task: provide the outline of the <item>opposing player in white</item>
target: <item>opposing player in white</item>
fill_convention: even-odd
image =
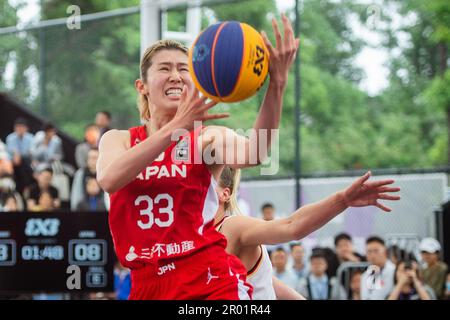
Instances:
[[[400,188],[390,186],[395,180],[368,181],[371,173],[367,173],[356,180],[348,187],[318,202],[306,205],[296,210],[293,214],[286,218],[267,221],[251,217],[240,215],[235,195],[237,191],[240,178],[240,171],[226,166],[221,175],[216,189],[219,199],[219,208],[215,217],[215,226],[228,240],[226,249],[227,253],[237,256],[247,269],[247,280],[253,287],[253,300],[283,299],[303,299],[295,290],[289,288],[280,281],[272,277],[272,266],[265,244],[279,244],[301,239],[324,225],[329,221],[349,207],[375,206],[386,212],[392,211],[377,200],[400,200],[399,196],[389,194],[400,191]]]

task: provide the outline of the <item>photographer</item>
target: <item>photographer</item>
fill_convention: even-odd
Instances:
[[[398,264],[395,275],[395,280],[394,282],[395,286],[388,298],[388,300],[435,300],[436,298],[433,289],[427,285],[424,285],[421,280],[420,271],[418,265],[415,261],[403,261]]]

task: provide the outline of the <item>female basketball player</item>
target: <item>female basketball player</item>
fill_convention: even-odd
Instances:
[[[236,262],[225,252],[226,240],[214,227],[214,216],[218,207],[218,199],[215,191],[216,183],[225,164],[237,167],[245,167],[257,165],[267,153],[271,143],[270,135],[265,144],[251,149],[247,139],[224,127],[200,127],[194,130],[194,121],[224,118],[227,114],[208,114],[208,110],[217,104],[199,96],[189,75],[187,49],[175,41],[159,41],[145,51],[140,67],[141,77],[135,84],[140,96],[140,115],[145,124],[125,131],[113,130],[107,132],[100,141],[97,177],[102,188],[110,194],[110,207],[109,222],[117,256],[122,264],[131,269],[132,283],[130,299],[249,299],[249,289],[237,269],[243,265]],[[282,107],[282,101],[289,70],[298,48],[299,40],[295,39],[290,22],[283,15],[284,37],[280,34],[275,19],[273,25],[277,44],[273,48],[267,37],[263,35],[270,54],[270,82],[254,126],[255,130],[278,128]],[[205,156],[201,151],[208,147],[220,159],[234,151],[235,157],[226,157],[224,164],[193,161]],[[245,161],[241,162],[241,156],[234,149],[240,142],[244,145]],[[185,131],[175,140],[171,133]],[[255,155],[258,163],[251,163]]]
[[[230,254],[237,256],[245,266],[247,271],[247,280],[253,287],[253,300],[266,299],[301,299],[301,296],[287,290],[280,281],[273,282],[271,262],[267,251],[263,244],[278,244],[300,239],[318,229],[349,207],[360,207],[373,205],[385,211],[391,210],[378,202],[379,199],[390,200],[399,200],[400,196],[393,196],[388,193],[398,192],[401,188],[388,186],[395,180],[385,180],[369,182],[370,172],[359,178],[345,189],[334,194],[319,202],[303,206],[287,218],[268,221],[235,214],[239,212],[235,195],[238,188],[240,177],[239,171],[225,166],[216,189],[219,199],[219,208],[215,217],[215,227],[228,239],[226,251]],[[282,297],[279,293],[282,289],[284,293]]]

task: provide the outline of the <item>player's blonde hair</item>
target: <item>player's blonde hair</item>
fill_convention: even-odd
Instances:
[[[141,60],[140,67],[140,74],[141,80],[145,83],[147,79],[147,70],[151,67],[153,58],[156,53],[162,50],[179,50],[188,55],[188,48],[181,43],[173,40],[164,39],[166,40],[160,40],[156,42],[151,46],[146,49]],[[148,121],[150,118],[150,111],[148,101],[146,96],[139,93],[137,102],[141,120]]]
[[[234,169],[225,165],[218,182],[222,188],[229,188],[231,193],[230,198],[224,205],[225,212],[227,212],[233,215],[242,215],[242,214],[239,208],[236,194],[237,194],[241,177],[241,169]]]

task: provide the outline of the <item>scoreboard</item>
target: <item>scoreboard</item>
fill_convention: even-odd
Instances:
[[[113,269],[116,259],[113,249],[113,245],[108,226],[108,216],[106,212],[53,212],[47,213],[9,212],[0,214],[0,293],[40,292],[74,292],[113,291]],[[79,286],[75,289],[67,285],[69,277],[79,277]]]

